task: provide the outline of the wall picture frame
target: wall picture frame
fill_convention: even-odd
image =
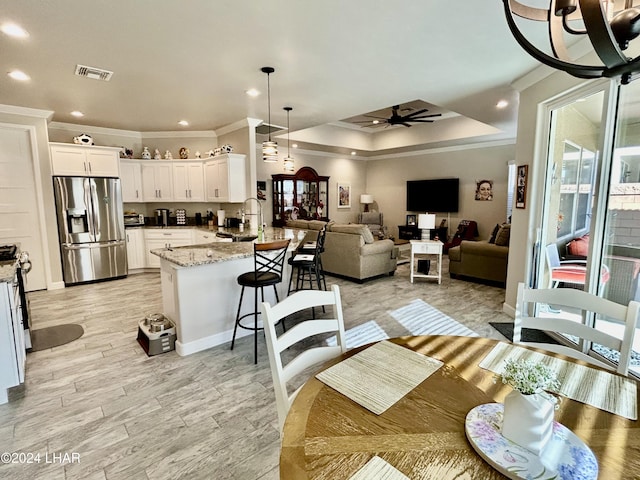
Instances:
[[[342,208],[351,208],[351,187],[350,183],[342,182],[337,182],[337,196],[338,194],[337,208],[341,209]]]
[[[516,208],[521,209],[526,209],[526,200],[528,177],[528,165],[521,165],[517,167],[516,186],[515,204]]]
[[[416,222],[417,216],[414,214],[408,214],[410,215],[406,215],[406,226],[416,226]]]

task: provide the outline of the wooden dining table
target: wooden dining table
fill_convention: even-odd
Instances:
[[[411,479],[501,479],[505,477],[481,458],[472,447],[465,434],[465,418],[468,412],[478,405],[503,401],[512,388],[494,381],[494,373],[479,366],[480,361],[500,342],[494,339],[450,336],[410,336],[391,339],[389,341],[443,362],[443,366],[380,415],[375,414],[312,376],[304,385],[290,408],[283,430],[280,460],[280,478],[284,480],[305,479],[347,480],[376,455]],[[640,479],[640,424],[634,421],[564,397],[554,419],[575,433],[596,455],[600,479]],[[325,365],[325,369],[363,350],[367,346],[354,349]],[[546,351],[548,355],[584,364]]]

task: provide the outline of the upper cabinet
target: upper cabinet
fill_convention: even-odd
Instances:
[[[206,201],[213,202],[243,202],[246,198],[246,159],[245,155],[237,154],[225,154],[208,159],[205,163],[205,167]]]
[[[173,193],[174,201],[193,202],[197,201],[202,203],[205,199],[203,166],[202,162],[173,162]]]
[[[173,200],[173,177],[172,162],[151,162],[147,161],[141,164],[142,189],[144,202],[156,202]]]
[[[119,147],[107,147],[89,146],[60,143],[50,143],[50,150],[53,175],[58,176],[115,177],[119,177]]]
[[[141,173],[141,167],[139,162],[135,161],[120,160],[120,172],[123,202],[127,203],[136,202],[143,202],[142,182]]]

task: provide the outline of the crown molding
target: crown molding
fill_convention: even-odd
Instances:
[[[129,137],[138,139],[142,138],[142,134],[139,132],[127,130],[122,130],[104,127],[91,126],[58,122],[49,122],[49,129],[54,129],[73,132],[77,134],[78,132],[83,133],[89,133],[114,136]]]
[[[254,128],[259,125],[264,121],[262,120],[249,117],[245,118],[216,130],[215,133],[218,137],[247,127]]]
[[[438,147],[429,149],[415,150],[415,151],[386,154],[366,157],[366,160],[373,160],[392,159],[396,158],[435,154],[458,151],[482,148],[488,148],[500,146],[512,145],[516,145],[516,138],[509,138],[509,139],[490,141],[448,146],[446,147]]]
[[[216,134],[212,129],[207,131],[171,131],[149,132],[141,132],[141,138],[145,139],[150,138],[192,138],[196,137],[213,138],[217,138]]]
[[[53,111],[37,109],[32,108],[9,105],[0,104],[0,113],[19,115],[38,118],[43,118],[49,121],[52,117],[54,113]]]

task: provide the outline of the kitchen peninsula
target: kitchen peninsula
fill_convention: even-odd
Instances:
[[[176,350],[179,355],[184,356],[231,341],[240,292],[236,279],[238,275],[254,269],[253,242],[215,242],[206,244],[150,250],[152,254],[161,258],[161,283],[164,314],[176,324],[177,330]],[[292,239],[288,249],[294,250],[305,236],[306,230],[282,228],[265,228],[263,241],[267,242],[279,239]],[[281,299],[285,297],[290,273],[289,269],[285,268],[283,281],[278,287],[278,294]],[[265,301],[276,303],[272,288],[265,289]],[[251,310],[254,301],[246,301],[243,306],[242,315]],[[248,335],[250,331],[239,329],[237,337]]]

